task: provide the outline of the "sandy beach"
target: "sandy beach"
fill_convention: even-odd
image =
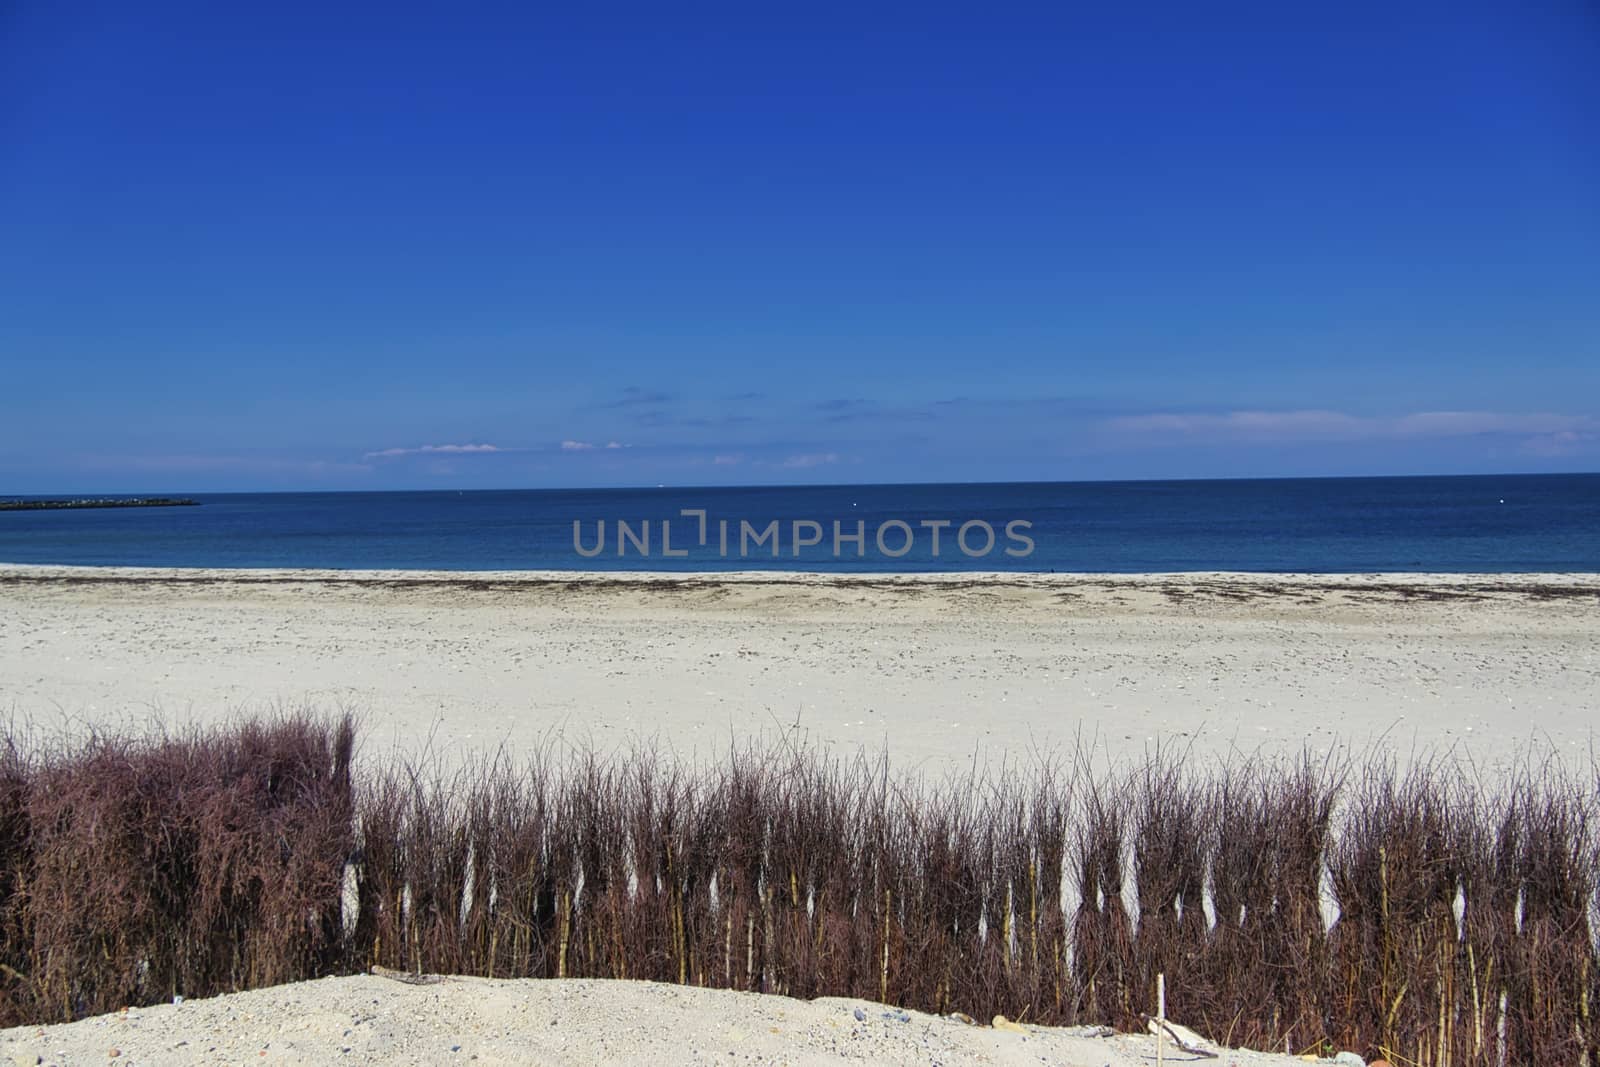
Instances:
[[[357,710],[371,741],[456,755],[506,744],[522,750],[555,736],[603,748],[652,737],[684,755],[716,753],[732,738],[797,730],[815,744],[888,751],[895,763],[933,769],[1095,740],[1113,758],[1136,755],[1159,743],[1217,756],[1262,750],[1461,750],[1492,765],[1530,747],[1587,756],[1600,680],[1600,575],[959,575],[871,576],[153,570],[3,566],[0,578],[0,708],[41,728],[207,719],[275,706]]]

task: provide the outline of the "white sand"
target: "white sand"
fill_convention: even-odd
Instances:
[[[603,748],[651,735],[683,753],[711,754],[737,737],[799,725],[813,743],[888,750],[897,764],[934,768],[1096,738],[1116,757],[1157,744],[1194,745],[1199,754],[1268,747],[1365,750],[1378,743],[1399,753],[1458,746],[1490,764],[1533,746],[1587,758],[1600,691],[1600,575],[1355,576],[1173,575],[822,577],[811,575],[680,576],[90,569],[0,566],[0,709],[47,728],[67,723],[106,725],[158,715],[174,722],[277,704],[363,712],[369,753],[429,740],[442,752],[532,747],[553,733]]]
[[[1139,1067],[1156,1062],[1153,1036],[1091,1037],[1080,1031],[1023,1027],[1021,1033],[838,998],[804,1002],[783,997],[635,982],[450,979],[438,985],[412,986],[373,976],[335,978],[106,1016],[61,1026],[0,1030],[0,1054],[19,1064],[104,1064],[173,1067],[226,1064],[518,1065],[582,1067],[598,1064],[674,1067],[681,1064],[889,1065],[984,1064],[1000,1067]],[[1246,1067],[1296,1064],[1297,1058],[1240,1052],[1203,1060],[1179,1053],[1167,1043],[1166,1063]]]

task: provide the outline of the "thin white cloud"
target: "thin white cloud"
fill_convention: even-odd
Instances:
[[[411,448],[392,448],[369,452],[364,455],[364,459],[387,459],[415,455],[500,453],[513,450],[490,444],[468,444],[425,445]]]
[[[559,442],[561,451],[576,452],[594,451],[598,449],[615,450],[627,447],[616,440],[612,440],[602,445],[580,440],[569,439]]]
[[[1408,415],[1396,420],[1395,431],[1398,436],[1433,437],[1444,436],[1466,436],[1482,434],[1554,434],[1580,432],[1600,428],[1600,421],[1592,417],[1548,413],[1508,414],[1481,412],[1432,412]]]
[[[1586,450],[1600,441],[1600,433],[1589,433],[1568,430],[1530,437],[1522,443],[1522,451],[1528,454],[1543,457],[1556,457],[1569,456]]]
[[[827,453],[810,453],[790,456],[783,461],[781,466],[785,468],[796,469],[812,468],[818,466],[839,463],[841,458],[837,453],[829,452]]]
[[[714,465],[724,465],[728,466],[741,464],[743,458],[742,454],[723,454],[714,456],[712,461]]]
[[[84,457],[80,464],[88,469],[127,470],[157,472],[194,472],[241,471],[274,474],[281,473],[320,476],[365,473],[373,469],[370,464],[326,461],[315,459],[298,459],[252,456],[166,454],[162,455],[95,455]]]
[[[1431,439],[1487,435],[1544,436],[1592,433],[1600,429],[1600,420],[1590,416],[1543,413],[1504,413],[1473,411],[1420,412],[1388,417],[1359,416],[1331,410],[1243,411],[1206,414],[1145,414],[1108,419],[1104,426],[1115,433],[1149,438],[1273,442],[1306,441],[1349,441],[1399,439]]]

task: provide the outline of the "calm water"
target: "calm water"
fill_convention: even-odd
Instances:
[[[155,566],[493,569],[1174,571],[1220,569],[1258,571],[1600,571],[1600,474],[1344,479],[692,489],[196,495],[203,507],[0,513],[0,562]],[[847,536],[864,531],[863,548],[845,539],[834,554],[833,523]],[[753,542],[776,520],[779,555],[773,558],[771,541]],[[663,555],[662,521],[670,522],[671,549],[687,555]],[[680,510],[706,510],[706,544],[701,546],[699,519]],[[944,522],[937,557],[927,522]],[[574,520],[584,549],[601,553],[588,559],[574,549]],[[618,555],[618,521],[634,534]],[[820,533],[821,543],[795,548],[796,521],[800,540]],[[729,531],[726,556],[719,536],[724,520]],[[649,555],[638,546],[648,522]],[[995,535],[987,548],[984,522]]]

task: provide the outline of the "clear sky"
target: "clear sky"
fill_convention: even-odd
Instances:
[[[1600,9],[1587,0],[1213,4],[349,4],[0,1],[0,492],[312,489],[1039,479],[1600,470]]]

